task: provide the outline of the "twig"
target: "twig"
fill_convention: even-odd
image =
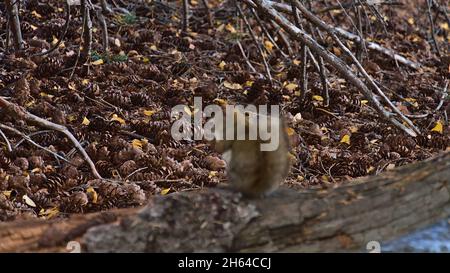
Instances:
[[[413,69],[418,70],[421,66],[421,64],[411,61],[400,55],[396,53],[391,49],[386,48],[376,43],[372,42],[366,41],[367,48],[377,51],[387,56],[392,58],[396,61]],[[333,27],[328,25],[328,29],[329,28],[338,35],[344,38],[352,41],[356,43],[360,43],[359,42],[360,37],[341,28],[337,27]],[[291,14],[291,9],[289,5],[281,3],[271,2],[270,0],[269,4],[279,11],[286,13]]]
[[[7,150],[10,154],[12,151],[12,147],[8,139],[2,130],[0,128],[0,135],[2,136],[6,143]]]
[[[261,47],[251,26],[243,12],[241,8],[237,2],[235,2],[236,7],[240,16],[243,20],[245,25],[251,36],[257,48],[257,49],[261,56],[263,61],[267,76],[270,82],[273,83],[273,81],[268,64],[264,55],[264,53]]]
[[[145,170],[149,168],[147,167],[141,167],[143,168],[139,168],[134,171],[125,177],[124,180],[126,180],[135,174],[143,170]]]
[[[103,15],[101,10],[97,10],[96,14],[100,24],[102,33],[102,42],[103,50],[106,54],[109,50],[108,33],[108,31],[107,24],[104,16]]]
[[[183,10],[182,14],[183,18],[182,19],[182,28],[183,32],[186,32],[188,30],[189,26],[189,4],[188,0],[182,0],[182,12]]]
[[[208,22],[210,27],[213,28],[214,26],[213,21],[212,14],[208,5],[208,4],[207,0],[202,0],[203,5],[204,5],[207,17]]]
[[[246,55],[241,43],[239,42],[241,41],[237,41],[237,44],[240,50],[242,55],[248,66],[253,73],[258,73],[251,63]]]
[[[5,108],[6,111],[14,115],[15,117],[28,122],[35,123],[43,127],[53,130],[58,131],[66,135],[82,155],[86,161],[89,165],[93,174],[97,178],[102,179],[101,175],[98,172],[93,162],[82,146],[69,130],[65,126],[59,125],[34,115],[28,112],[23,108],[4,99],[4,98],[0,97],[0,108]]]
[[[33,136],[45,133],[52,132],[51,130],[42,130],[44,131],[40,131],[34,132],[33,133],[26,135],[31,138]],[[21,145],[21,143],[27,139],[23,138],[15,144],[13,148],[15,149]]]
[[[357,59],[352,53],[340,40],[336,35],[331,27],[330,27],[324,22],[309,11],[302,5],[299,1],[295,0],[296,5],[302,13],[310,22],[323,29],[329,34],[330,34],[332,38],[344,51],[352,60],[362,75],[373,89],[378,93],[385,102],[400,118],[403,121],[416,133],[420,134],[420,130],[394,105],[378,86],[371,77],[365,70]]]
[[[2,128],[6,130],[8,130],[17,134],[24,138],[27,141],[33,145],[41,149],[42,149],[56,157],[68,163],[72,163],[70,161],[54,152],[47,148],[35,142],[25,134],[14,128],[0,123],[0,128]],[[0,131],[1,133],[1,129]]]
[[[289,33],[292,38],[304,43],[317,54],[321,56],[325,61],[331,65],[347,80],[360,90],[374,107],[380,115],[404,132],[414,137],[417,136],[416,130],[418,130],[414,125],[415,130],[412,130],[394,118],[392,113],[385,110],[383,106],[363,82],[352,72],[350,67],[318,43],[309,35],[295,26],[283,16],[275,10],[272,4],[267,0],[243,0],[248,4],[252,6],[256,4],[261,12],[262,12],[273,20],[287,32]]]
[[[111,8],[109,6],[106,0],[100,0],[102,11],[106,13],[111,13],[113,12]]]
[[[57,42],[53,47],[46,51],[34,54],[31,56],[43,56],[49,54],[58,48],[64,39],[67,33],[69,27],[70,19],[70,5],[68,1],[68,0],[65,1],[66,11],[65,24],[63,30],[63,31],[59,38]]]
[[[437,42],[435,35],[435,27],[432,16],[431,10],[432,0],[426,0],[427,8],[427,12],[428,18],[430,25],[431,38],[437,54],[440,59],[442,55],[439,48],[439,44]]]
[[[81,5],[82,13],[84,28],[85,30],[82,35],[83,37],[83,48],[81,52],[83,63],[84,64],[89,59],[90,51],[91,53],[92,37],[92,23],[90,14],[90,10],[91,8],[89,0],[81,0]]]
[[[258,23],[265,34],[270,41],[275,47],[283,56],[283,57],[287,58],[290,56],[284,52],[278,45],[271,35],[262,21],[259,17],[254,8],[252,8],[250,9],[252,14],[255,18]]]
[[[345,3],[338,5],[329,6],[325,8],[318,11],[318,13],[323,13],[331,11],[336,10],[343,8],[349,8],[354,5],[358,6],[362,4],[360,2],[356,3],[355,4],[352,0],[351,2]],[[403,5],[403,3],[394,1],[377,1],[376,4],[379,5],[395,5],[399,6]]]
[[[302,44],[301,49],[301,66],[302,64],[301,71],[301,81],[302,85],[300,97],[300,98],[302,102],[305,98],[307,92],[308,84],[307,70],[308,58],[308,47],[304,44]],[[295,24],[299,29],[304,30],[303,26],[300,22],[300,19],[297,10],[296,6],[295,8],[294,0],[290,0],[291,6],[291,11],[293,15]]]
[[[6,0],[5,1],[6,8],[8,15],[9,23],[9,27],[12,31],[14,43],[15,50],[19,50],[23,49],[23,40],[20,25],[19,13],[18,8],[18,1]]]

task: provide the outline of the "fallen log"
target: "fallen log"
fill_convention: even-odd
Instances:
[[[298,252],[366,251],[366,244],[371,241],[384,242],[426,226],[450,215],[450,153],[444,153],[431,159],[401,167],[376,176],[357,179],[335,188],[300,191],[281,189],[268,198],[251,200],[226,189],[209,189],[196,192],[177,193],[152,198],[147,206],[142,208],[122,209],[83,215],[76,215],[64,220],[40,220],[0,223],[0,252],[51,251],[66,251],[67,242],[76,241],[80,243],[83,251],[96,252],[189,252],[196,251],[219,252],[223,251],[240,252],[256,251],[261,252]]]

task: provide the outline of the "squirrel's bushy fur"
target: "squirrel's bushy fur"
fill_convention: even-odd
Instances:
[[[235,138],[232,140],[216,140],[214,146],[217,151],[223,153],[223,157],[227,164],[227,174],[229,181],[233,187],[247,196],[254,197],[261,197],[274,191],[286,177],[289,171],[290,163],[288,154],[289,150],[289,142],[285,125],[282,119],[274,118],[269,118],[267,123],[269,129],[272,122],[277,122],[277,132],[272,133],[278,133],[279,143],[278,147],[272,151],[262,151],[261,144],[270,142],[270,140],[262,141],[258,133],[257,140],[250,140],[248,136],[248,129],[254,120],[250,119],[248,115],[235,111],[234,118],[234,131],[236,134],[236,128],[238,124],[245,124],[246,136],[244,140],[239,140]],[[258,118],[267,118],[267,116],[258,115]]]

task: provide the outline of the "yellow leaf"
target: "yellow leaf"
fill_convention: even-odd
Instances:
[[[288,126],[285,130],[288,135],[288,136],[292,136],[295,132],[295,130],[293,128],[289,127]]]
[[[254,82],[252,81],[246,81],[245,84],[246,87],[251,87],[252,86]]]
[[[298,88],[298,85],[294,83],[290,83],[285,86],[284,87],[285,89],[289,91],[293,91]]]
[[[322,96],[318,95],[314,95],[313,97],[312,95],[313,100],[319,101],[322,102],[324,100]]]
[[[184,110],[188,115],[192,116],[193,113],[192,112],[188,106],[186,106],[185,105]]]
[[[4,195],[8,198],[10,198],[12,191],[10,190],[8,191],[4,191],[2,192],[3,194]]]
[[[368,104],[368,100],[361,100],[361,104],[364,105]]]
[[[225,87],[229,89],[235,90],[239,90],[243,88],[241,84],[235,83],[231,83],[227,81],[225,81],[224,84]]]
[[[90,120],[86,117],[84,117],[82,123],[83,125],[88,126],[90,124]]]
[[[265,48],[270,52],[272,52],[274,46],[270,41],[266,40],[264,43]]]
[[[157,112],[154,110],[144,110],[143,114],[144,112],[144,116],[145,115],[150,117],[151,116],[155,113]]]
[[[237,32],[233,25],[232,26],[229,22],[225,27],[225,29],[231,33],[235,33]]]
[[[208,177],[209,178],[215,177],[216,176],[218,172],[216,171],[210,171]]]
[[[92,203],[95,204],[97,203],[98,199],[98,194],[93,187],[89,187],[88,189],[87,187],[86,193],[90,194],[92,197]]]
[[[294,59],[293,63],[296,65],[300,65],[301,61],[296,59]]]
[[[34,201],[26,195],[24,195],[23,194],[22,199],[28,206],[32,207],[36,207],[36,205]]]
[[[444,23],[439,24],[440,28],[442,28],[444,30],[449,30],[449,24],[446,22]]]
[[[84,85],[84,86],[88,84],[89,83],[89,79],[83,79],[82,81],[82,85]]]
[[[46,97],[50,98],[50,99],[54,97],[54,95],[51,95],[44,92],[40,92],[40,96],[42,97]]]
[[[157,51],[157,49],[156,45],[151,45],[150,48],[152,50]]]
[[[143,64],[144,63],[149,63],[150,60],[148,59],[150,58],[144,57],[142,59]]]
[[[74,114],[72,114],[68,116],[67,119],[69,122],[72,122],[77,119],[77,116]]]
[[[223,99],[219,98],[217,98],[212,101],[219,103],[221,105],[227,105],[227,101]]]
[[[434,128],[430,130],[433,132],[433,131],[436,132],[440,133],[441,135],[443,132],[443,125],[441,121],[439,120],[436,124]]]
[[[39,213],[39,216],[43,217],[47,219],[50,219],[54,217],[60,213],[58,212],[60,212],[58,207],[52,207],[54,208],[45,209],[41,209]]]
[[[141,150],[143,145],[143,142],[141,140],[137,139],[133,139],[132,141],[132,145],[133,147]]]
[[[93,65],[100,65],[104,63],[104,60],[103,59],[99,59],[91,63]]]
[[[31,12],[32,16],[33,16],[39,19],[43,18],[42,17],[42,15],[41,15],[36,11],[34,10]]]
[[[333,47],[333,53],[337,56],[341,56],[342,54],[341,49],[337,47]]]
[[[346,144],[350,145],[350,136],[346,134],[346,135],[343,136],[340,142],[342,143],[346,143]]]
[[[221,70],[224,70],[224,68],[226,64],[224,61],[221,61],[218,66]]]
[[[58,42],[58,38],[57,40],[56,36],[53,35],[53,38],[51,43],[53,46],[57,44]]]
[[[167,189],[162,189],[161,191],[161,195],[165,195],[168,194],[171,189],[172,188],[165,188]]]
[[[116,114],[113,114],[112,119],[111,117],[111,121],[116,121],[123,125],[126,124],[125,120],[121,118]]]
[[[409,23],[407,24],[414,25],[415,21],[414,18],[410,17],[411,18],[408,18],[407,22]]]

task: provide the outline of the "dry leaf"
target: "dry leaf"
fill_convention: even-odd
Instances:
[[[221,61],[218,66],[221,70],[224,70],[224,68],[226,64],[224,61]]]
[[[340,143],[345,143],[349,145],[350,145],[350,135],[346,134],[347,135],[344,135],[340,141]]]
[[[171,189],[172,188],[165,188],[167,189],[162,189],[161,191],[161,195],[165,195],[168,194]]]
[[[125,120],[121,118],[116,114],[113,114],[112,119],[111,117],[111,121],[116,121],[123,125],[126,124]]]
[[[290,83],[285,86],[284,87],[285,89],[289,91],[293,91],[298,88],[298,85],[293,83]]]
[[[28,206],[32,207],[36,207],[36,205],[34,201],[26,195],[24,195],[23,194],[22,199]]]
[[[92,203],[95,204],[97,203],[98,199],[98,194],[93,187],[89,187],[88,189],[87,187],[86,193],[91,196],[92,200]]]
[[[100,65],[104,63],[104,60],[103,59],[99,59],[91,63],[93,65]]]
[[[238,90],[243,89],[242,85],[237,83],[231,83],[227,81],[225,81],[224,84],[225,87],[229,89],[236,90]]]
[[[320,101],[320,102],[324,101],[323,97],[319,95],[316,95],[312,96],[313,100]]]
[[[431,129],[432,132],[437,132],[441,134],[443,133],[443,125],[441,121],[439,120],[436,124],[434,128]]]
[[[83,125],[88,126],[90,124],[90,120],[88,118],[84,117],[82,123]]]

